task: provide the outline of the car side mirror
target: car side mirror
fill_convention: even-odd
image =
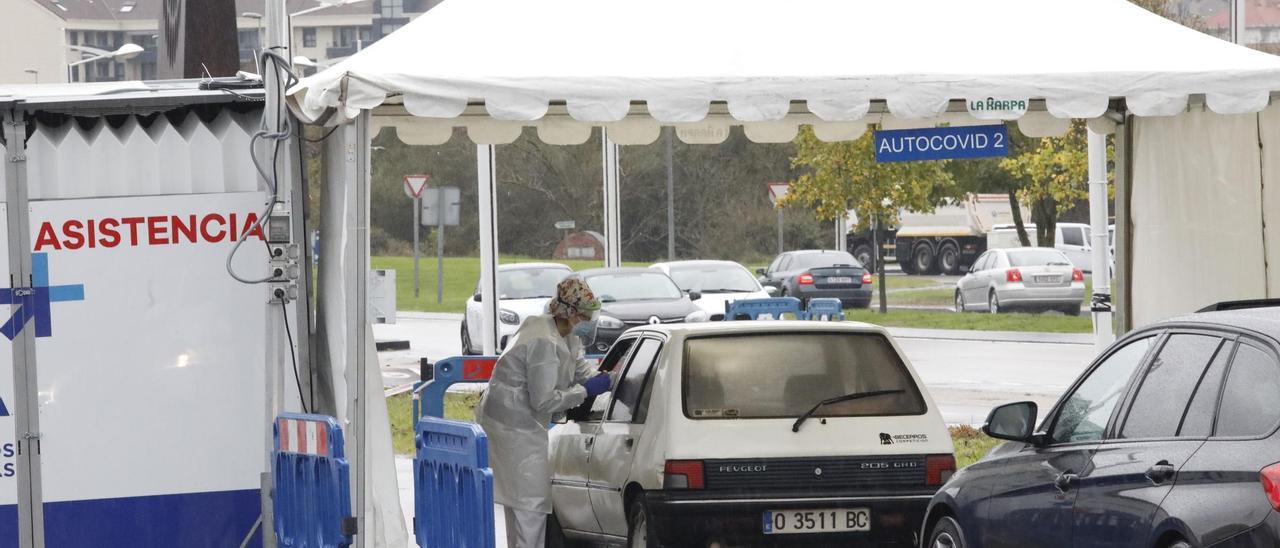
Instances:
[[[689,291],[688,295],[691,301],[696,301],[702,298],[702,294],[700,292],[696,291]]]
[[[982,432],[993,438],[1012,441],[1031,443],[1035,441],[1034,429],[1038,408],[1036,403],[1027,401],[1001,405],[992,410],[982,428]]]
[[[477,303],[482,302],[482,298],[481,294],[477,293],[477,294],[473,295],[472,300]]]
[[[778,292],[778,288],[771,286],[765,286],[764,291],[771,297],[775,296]]]
[[[757,268],[755,272],[760,276],[765,276],[767,271],[763,268]]]

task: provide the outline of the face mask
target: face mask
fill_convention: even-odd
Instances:
[[[574,326],[571,333],[583,339],[584,345],[590,344],[595,339],[597,322],[594,320],[581,322]]]

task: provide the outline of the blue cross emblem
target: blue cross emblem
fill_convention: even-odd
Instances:
[[[16,338],[28,322],[34,319],[36,337],[48,337],[52,336],[51,315],[51,302],[79,301],[84,300],[84,284],[49,286],[48,253],[32,253],[32,287],[0,288],[0,304],[16,305],[11,308],[12,315],[0,328],[0,332],[10,340]]]

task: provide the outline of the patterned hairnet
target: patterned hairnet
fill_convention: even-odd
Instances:
[[[568,319],[578,314],[590,316],[600,309],[601,304],[585,281],[579,276],[574,275],[566,278],[557,285],[557,295],[549,301],[547,309],[554,316],[564,319]]]

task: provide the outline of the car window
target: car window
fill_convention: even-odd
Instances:
[[[893,391],[882,395],[852,400],[822,407],[815,417],[913,415],[924,414],[926,408],[922,395],[896,351],[882,335],[869,333],[827,333],[775,333],[692,338],[686,341],[684,350],[683,391],[685,415],[694,419],[740,419],[797,418],[822,400],[854,393]]]
[[[1186,437],[1204,437],[1212,434],[1214,420],[1226,368],[1232,356],[1233,344],[1228,342],[1220,347],[1209,367],[1202,377],[1193,397],[1188,404],[1178,435]]]
[[[1186,407],[1209,364],[1222,342],[1220,337],[1198,334],[1175,333],[1169,337],[1147,367],[1121,430],[1121,438],[1160,438],[1176,436]]]
[[[840,265],[860,266],[860,263],[850,254],[846,252],[822,252],[820,253],[804,253],[795,256],[794,265],[789,268],[794,270],[827,267],[839,264]]]
[[[1069,266],[1073,263],[1060,251],[1052,249],[1032,249],[1027,249],[1011,250],[1006,252],[1011,266],[1016,267],[1021,267],[1055,265],[1064,265]]]
[[[780,263],[778,267],[777,272],[784,272],[788,270],[790,266],[791,260],[791,255],[784,255],[781,259]]]
[[[993,253],[988,265],[985,268],[989,270],[994,269],[1004,269],[1008,267],[1004,254],[999,252]]]
[[[986,269],[986,264],[988,263],[993,252],[988,251],[982,254],[973,264],[972,270],[976,272]]]
[[[1084,246],[1084,240],[1083,231],[1078,227],[1065,227],[1062,229],[1063,241],[1064,245],[1079,246]]]
[[[1123,396],[1129,380],[1155,340],[1155,336],[1147,336],[1126,344],[1112,353],[1094,368],[1059,407],[1050,435],[1052,441],[1062,443],[1097,441],[1101,440],[1113,411]]]
[[[1222,396],[1215,436],[1259,436],[1271,432],[1280,420],[1280,406],[1276,406],[1276,395],[1280,393],[1280,375],[1274,355],[1252,344],[1240,344],[1231,364]]]
[[[609,421],[630,422],[635,416],[635,412],[639,405],[646,378],[661,349],[661,344],[660,340],[645,338],[639,345],[632,355],[628,367],[614,389],[614,404],[609,416]]]
[[[684,291],[695,291],[703,293],[752,292],[757,290],[757,283],[755,279],[747,270],[735,264],[703,264],[699,265],[684,265],[670,268],[670,275],[674,282]]]
[[[567,411],[565,415],[568,420],[579,422],[591,420],[598,421],[602,419],[610,397],[606,396],[588,397],[581,405]],[[624,358],[638,339],[634,336],[619,339],[615,342],[601,362],[601,370],[610,371],[625,363]]]
[[[549,298],[555,295],[557,284],[572,272],[565,268],[535,268],[522,268],[503,271],[498,272],[498,287],[500,299],[518,299]]]
[[[771,273],[779,271],[783,260],[787,255],[778,255],[770,265],[767,270],[767,272]]]
[[[586,280],[593,293],[603,302],[678,299],[685,295],[666,274],[656,271],[647,272],[624,272],[593,275]]]

